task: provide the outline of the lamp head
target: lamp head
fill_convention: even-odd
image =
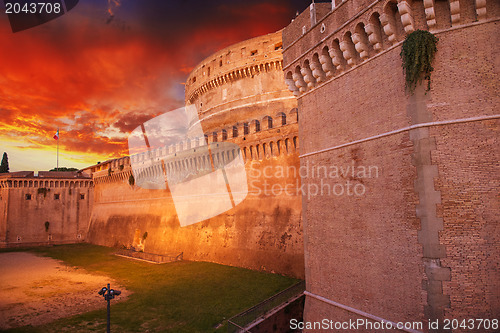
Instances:
[[[116,296],[120,295],[121,293],[121,291],[112,289],[111,288],[110,293],[111,295]]]

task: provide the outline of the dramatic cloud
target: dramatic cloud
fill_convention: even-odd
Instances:
[[[0,16],[0,115],[0,135],[3,151],[8,151],[13,169],[29,166],[33,156],[44,153],[51,155],[55,148],[54,134],[58,127],[61,133],[59,143],[67,164],[76,162],[79,167],[127,154],[127,134],[142,123],[162,113],[182,106],[184,102],[183,82],[193,67],[216,50],[245,39],[276,31],[286,26],[297,10],[303,10],[310,1],[272,1],[165,1],[147,0],[135,1],[82,1],[69,13],[46,24],[17,33],[12,33],[6,15]],[[41,170],[53,167],[52,158],[30,167]]]

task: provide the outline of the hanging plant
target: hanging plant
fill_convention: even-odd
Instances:
[[[407,35],[402,45],[402,49],[400,55],[402,59],[402,65],[406,80],[405,89],[412,95],[418,83],[421,83],[423,79],[427,80],[427,87],[426,91],[430,91],[430,77],[433,70],[432,64],[437,48],[438,38],[428,31],[417,30]]]

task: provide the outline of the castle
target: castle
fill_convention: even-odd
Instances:
[[[83,171],[92,174],[95,185],[92,216],[87,239],[93,243],[111,246],[144,247],[144,251],[156,253],[171,253],[182,251],[185,259],[210,261],[256,269],[261,269],[300,277],[304,275],[301,209],[301,193],[292,194],[265,192],[264,183],[268,182],[283,187],[290,183],[295,186],[300,177],[295,173],[285,177],[268,179],[262,171],[282,165],[298,167],[298,117],[296,99],[286,87],[282,73],[281,31],[233,45],[218,52],[206,59],[193,70],[186,82],[186,104],[195,106],[205,135],[198,140],[186,141],[89,167]],[[216,145],[226,142],[236,143],[245,164],[250,191],[243,202],[224,213],[197,224],[181,227],[171,193],[167,191],[143,188],[129,183],[130,176],[145,178],[168,177],[172,173],[199,167],[209,159],[192,152],[203,143]],[[165,160],[165,176],[160,164],[144,164],[139,175],[132,172],[131,163],[142,164],[149,155]],[[148,236],[143,245],[141,237],[146,231]],[[221,158],[214,155],[214,162]]]
[[[307,188],[318,191],[317,195],[303,198],[306,292],[305,322],[317,322],[327,318],[337,321],[364,319],[380,324],[383,320],[398,323],[423,322],[425,326],[405,328],[429,331],[429,325],[441,320],[439,330],[444,330],[442,319],[498,318],[500,314],[500,294],[499,165],[500,157],[498,145],[500,99],[499,95],[498,46],[500,6],[499,1],[365,0],[313,4],[283,30],[284,73],[289,89],[297,96],[300,121],[300,163],[321,171],[332,166],[362,168],[377,167],[378,174],[346,173],[338,178],[323,171],[301,179]],[[430,91],[425,92],[423,85],[418,86],[414,94],[407,94],[400,58],[401,46],[405,36],[418,29],[430,31],[439,38]],[[351,196],[334,185],[351,182]],[[464,330],[453,326],[454,331]]]
[[[186,82],[186,105],[196,107],[205,134],[201,139],[155,149],[147,153],[157,159],[170,157],[164,167],[144,164],[140,177],[160,177],[202,164],[205,156],[188,156],[202,142],[214,145],[230,142],[240,147],[234,154],[243,158],[250,190],[244,201],[221,215],[181,228],[170,192],[138,187],[131,163],[145,161],[146,155],[140,154],[104,162],[80,171],[93,180],[83,182],[90,206],[87,232],[65,229],[91,243],[122,247],[139,247],[147,252],[164,253],[183,251],[185,259],[210,261],[286,274],[307,279],[304,321],[314,323],[326,318],[339,322],[362,319],[374,323],[424,323],[423,327],[402,327],[402,331],[431,331],[430,324],[443,319],[498,318],[500,313],[500,262],[498,218],[500,182],[498,140],[499,96],[498,53],[494,39],[498,39],[499,2],[491,0],[412,0],[350,0],[313,4],[279,32],[241,42],[213,54],[193,69]],[[413,94],[406,93],[400,55],[403,38],[417,29],[430,31],[439,38],[430,91],[419,85]],[[72,190],[71,181],[40,183],[32,178],[18,179],[12,175],[1,180],[2,190],[0,235],[5,246],[29,241],[22,227],[10,228],[21,224],[21,218],[7,217],[6,195],[28,204],[26,194],[43,201],[37,189],[64,185],[65,193]],[[34,234],[48,236],[40,221]],[[224,152],[216,160],[224,161]]]
[[[296,99],[286,86],[282,71],[282,43],[280,31],[236,44],[217,52],[194,68],[186,83],[186,104],[196,107],[204,133],[202,137],[156,148],[151,151],[143,152],[93,165],[81,170],[81,174],[91,178],[92,195],[86,197],[91,206],[85,222],[86,232],[74,235],[68,226],[77,223],[65,205],[59,208],[66,219],[56,223],[58,228],[67,232],[64,236],[51,238],[51,244],[63,243],[63,238],[122,248],[133,248],[152,253],[167,254],[182,252],[184,259],[209,261],[290,275],[304,278],[304,260],[301,209],[301,193],[296,190],[300,185],[299,168],[298,112]],[[192,151],[205,144],[222,145],[228,141],[240,147],[237,153],[244,161],[249,189],[244,201],[224,213],[197,224],[181,227],[170,190],[159,190],[150,188],[151,180],[166,179],[172,174],[204,167],[212,158]],[[45,196],[36,211],[28,218],[13,215],[14,208],[10,207],[10,215],[5,214],[1,224],[4,232],[2,236],[4,246],[24,245],[28,239],[24,234],[32,232],[18,227],[15,238],[10,226],[38,223],[37,216],[41,208],[48,215],[54,207],[43,205]],[[25,195],[17,189],[17,174],[5,175],[6,191],[17,193],[19,205],[31,210],[19,197]],[[34,182],[32,192],[43,186],[52,192],[58,181],[45,184]],[[29,242],[43,244],[48,236],[36,229],[37,240]],[[150,156],[166,161],[163,171],[161,164],[147,163]],[[212,156],[216,164],[235,150]],[[274,177],[275,171],[282,167],[288,167],[281,177]],[[133,163],[141,165],[140,172],[133,173]],[[66,186],[72,188],[72,182]],[[42,197],[33,195],[38,200]]]

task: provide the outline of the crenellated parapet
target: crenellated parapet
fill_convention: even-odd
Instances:
[[[32,180],[11,179],[0,181],[0,188],[62,188],[86,188],[94,186],[91,180],[82,181],[66,180]]]
[[[342,2],[326,3],[312,3],[309,11],[305,11],[283,30],[284,50],[284,64],[285,80],[289,89],[297,97],[312,90],[316,87],[357,67],[400,44],[408,34],[418,29],[430,31],[434,33],[487,20],[498,18],[500,4],[492,0],[467,0],[461,1],[451,0],[447,2],[431,0],[380,0],[374,2],[347,0]],[[296,33],[302,26],[302,34],[297,37]]]
[[[196,99],[211,89],[217,89],[232,82],[247,78],[251,79],[257,75],[274,71],[282,71],[282,57],[281,52],[282,46],[281,35],[281,31],[279,31],[232,45],[215,53],[203,61],[194,68],[186,81],[186,101],[194,105]]]
[[[92,173],[95,184],[118,182],[128,182],[130,177],[134,174],[131,167],[131,160],[137,167],[136,176],[154,179],[161,175],[169,176],[173,173],[181,173],[195,168],[202,170],[209,167],[210,158],[206,152],[202,154],[196,152],[197,148],[207,147],[207,144],[214,144],[216,147],[218,142],[232,142],[238,145],[239,149],[226,152],[220,156],[240,154],[245,162],[256,160],[269,159],[283,155],[298,154],[298,110],[295,108],[286,112],[279,112],[274,116],[266,115],[260,119],[248,119],[223,128],[215,129],[210,132],[206,132],[203,137],[196,138],[157,148],[134,155],[111,160],[89,167],[85,169]],[[167,160],[163,167],[160,160]],[[212,159],[218,161],[217,156]]]
[[[47,189],[54,188],[66,189],[83,188],[91,188],[93,184],[92,180],[88,176],[71,172],[50,172],[40,171],[38,175],[35,175],[34,172],[23,171],[19,172],[16,172],[4,174],[0,179],[0,189],[11,189],[15,188],[24,189],[38,189],[43,188]],[[68,174],[66,177],[59,175],[62,173]],[[50,175],[54,173],[54,177]]]

